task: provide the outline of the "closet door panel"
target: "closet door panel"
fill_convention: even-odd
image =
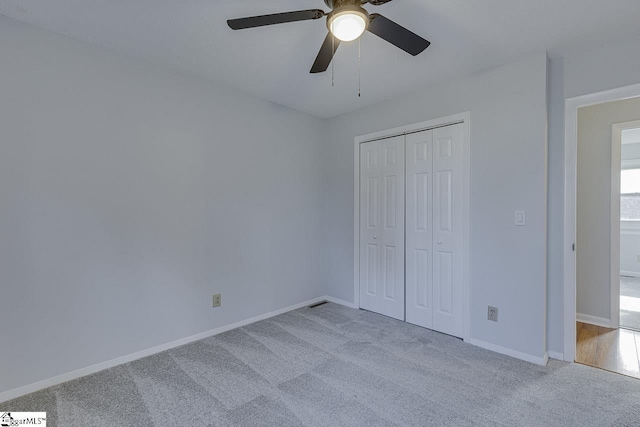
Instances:
[[[404,192],[404,137],[398,137],[361,144],[360,151],[360,307],[398,319],[404,320]]]
[[[433,278],[433,329],[442,332],[459,337],[463,336],[463,236],[462,232],[463,216],[463,133],[462,124],[433,129],[433,145],[434,149],[433,166],[435,179],[434,183],[433,206],[434,213],[433,242],[434,261]]]
[[[426,131],[406,136],[406,264],[406,320],[411,323],[432,329],[433,285],[433,269],[432,230],[433,224],[432,211],[433,163],[432,154],[433,148],[432,137],[433,131]]]

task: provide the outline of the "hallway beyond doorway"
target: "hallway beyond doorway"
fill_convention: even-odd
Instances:
[[[624,329],[612,329],[584,323],[577,322],[577,344],[575,362],[603,369],[640,379],[640,332]]]

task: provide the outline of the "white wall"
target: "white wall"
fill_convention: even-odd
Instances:
[[[325,232],[328,240],[327,249],[328,295],[353,302],[353,141],[355,136],[467,111],[471,111],[471,281],[472,291],[471,334],[473,338],[531,356],[542,357],[546,351],[545,332],[546,307],[547,133],[546,83],[547,59],[544,53],[464,79],[384,103],[330,120],[330,135],[324,161],[326,168]],[[526,209],[527,227],[514,227],[514,210]],[[501,320],[497,324],[486,319],[487,305],[498,306]]]
[[[640,119],[640,98],[607,103],[578,109],[577,186],[577,238],[576,242],[577,298],[577,313],[607,319],[611,319],[610,306],[610,238],[611,184],[611,136],[613,124]]]
[[[626,40],[604,43],[582,50],[577,50],[565,56],[564,61],[564,92],[565,98],[569,98],[636,84],[640,82],[638,71],[640,67],[640,37]]]
[[[324,122],[310,116],[127,58],[0,16],[0,312],[0,392],[324,295],[324,277],[321,263],[322,151]],[[213,310],[210,303],[214,292],[222,292],[222,308]]]

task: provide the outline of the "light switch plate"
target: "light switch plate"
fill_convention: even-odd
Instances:
[[[525,226],[526,224],[526,215],[524,210],[516,210],[514,213],[514,225],[517,226]]]

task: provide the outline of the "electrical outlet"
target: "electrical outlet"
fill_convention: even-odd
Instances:
[[[637,256],[637,261],[640,262],[640,255]]]
[[[516,210],[518,211],[514,211],[514,225],[517,226],[526,226],[526,212],[523,210]]]
[[[490,306],[488,306],[488,320],[496,322],[498,321],[498,308]]]
[[[221,294],[214,294],[213,297],[213,307],[220,307],[221,305]]]

